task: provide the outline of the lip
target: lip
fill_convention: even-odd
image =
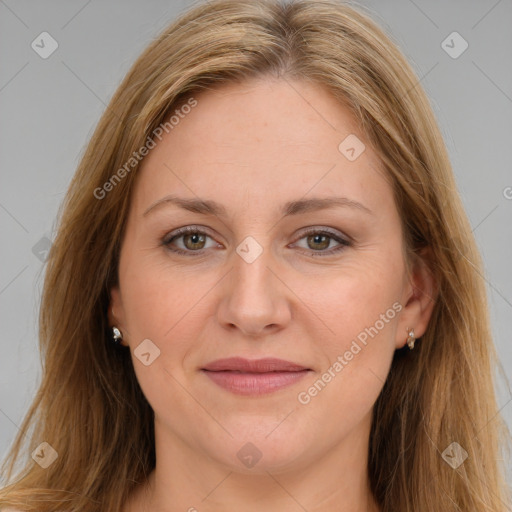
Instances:
[[[254,360],[250,360],[238,357],[215,360],[200,370],[219,386],[235,394],[244,395],[259,395],[273,392],[296,383],[312,370],[292,362],[274,358],[266,358]]]
[[[202,370],[215,371],[235,371],[255,373],[280,372],[285,372],[305,370],[310,369],[295,363],[280,359],[268,357],[254,360],[250,360],[240,357],[234,357],[230,358],[220,359],[207,364]]]

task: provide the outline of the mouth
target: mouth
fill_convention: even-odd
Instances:
[[[267,394],[289,386],[299,381],[312,370],[301,365],[292,362],[274,358],[267,358],[255,360],[249,360],[242,358],[230,358],[228,359],[221,359],[208,364],[200,370],[218,386],[235,394],[242,395],[256,395]]]

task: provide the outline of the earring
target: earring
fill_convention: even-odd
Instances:
[[[410,350],[413,350],[414,348],[416,337],[415,339],[414,333],[414,329],[412,328],[407,328],[408,336],[407,341],[407,345],[408,345]]]
[[[114,344],[114,345],[119,346],[121,345],[121,342],[123,338],[123,336],[121,332],[117,327],[113,326],[112,329],[112,340]]]

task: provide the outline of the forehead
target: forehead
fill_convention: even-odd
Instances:
[[[197,104],[191,109],[175,112],[174,124],[145,158],[139,171],[135,196],[136,208],[140,209],[167,193],[175,193],[187,197],[207,197],[239,207],[247,206],[247,201],[265,206],[274,201],[284,202],[286,198],[295,199],[311,191],[315,196],[349,192],[354,200],[377,200],[379,195],[390,192],[378,158],[366,141],[350,111],[338,101],[323,86],[306,82],[270,79],[257,79],[246,82],[227,84],[193,95]],[[345,152],[348,145],[355,149],[357,158],[350,160]]]

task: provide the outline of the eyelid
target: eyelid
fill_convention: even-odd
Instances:
[[[353,242],[351,238],[338,231],[331,228],[319,226],[310,226],[303,229],[295,240],[291,245],[295,244],[302,239],[311,234],[315,234],[324,235],[336,241],[339,245],[333,248],[326,250],[319,250],[317,251],[300,248],[304,251],[313,256],[323,256],[327,257],[341,251],[346,248],[351,246]],[[189,233],[198,233],[214,239],[208,227],[197,225],[188,225],[174,230],[164,236],[161,243],[168,248],[171,252],[184,255],[199,256],[203,254],[208,249],[202,249],[195,251],[169,247],[171,242],[175,239],[179,238]],[[214,241],[218,244],[220,242]]]
[[[214,238],[210,231],[207,227],[198,225],[188,225],[176,229],[166,234],[163,238],[161,244],[166,247],[172,252],[178,254],[197,256],[203,254],[206,249],[197,250],[197,251],[178,249],[180,248],[169,248],[170,244],[173,240],[181,237],[190,233],[198,233],[206,236],[214,240]],[[220,243],[215,240],[218,245]]]
[[[333,248],[327,250],[313,251],[315,250],[300,248],[313,257],[328,257],[336,254],[353,245],[353,242],[350,237],[330,228],[315,226],[311,226],[304,229],[296,239],[296,240],[292,245],[306,237],[313,234],[325,235],[336,241],[339,245]]]
[[[174,238],[178,237],[181,235],[191,233],[199,233],[207,235],[212,237],[211,232],[207,227],[199,225],[188,225],[176,229],[166,234],[163,239],[164,242],[167,243]]]
[[[343,242],[352,243],[351,238],[339,231],[332,228],[319,226],[312,226],[302,229],[297,239],[298,240],[310,234],[325,234],[333,238],[338,239]]]

